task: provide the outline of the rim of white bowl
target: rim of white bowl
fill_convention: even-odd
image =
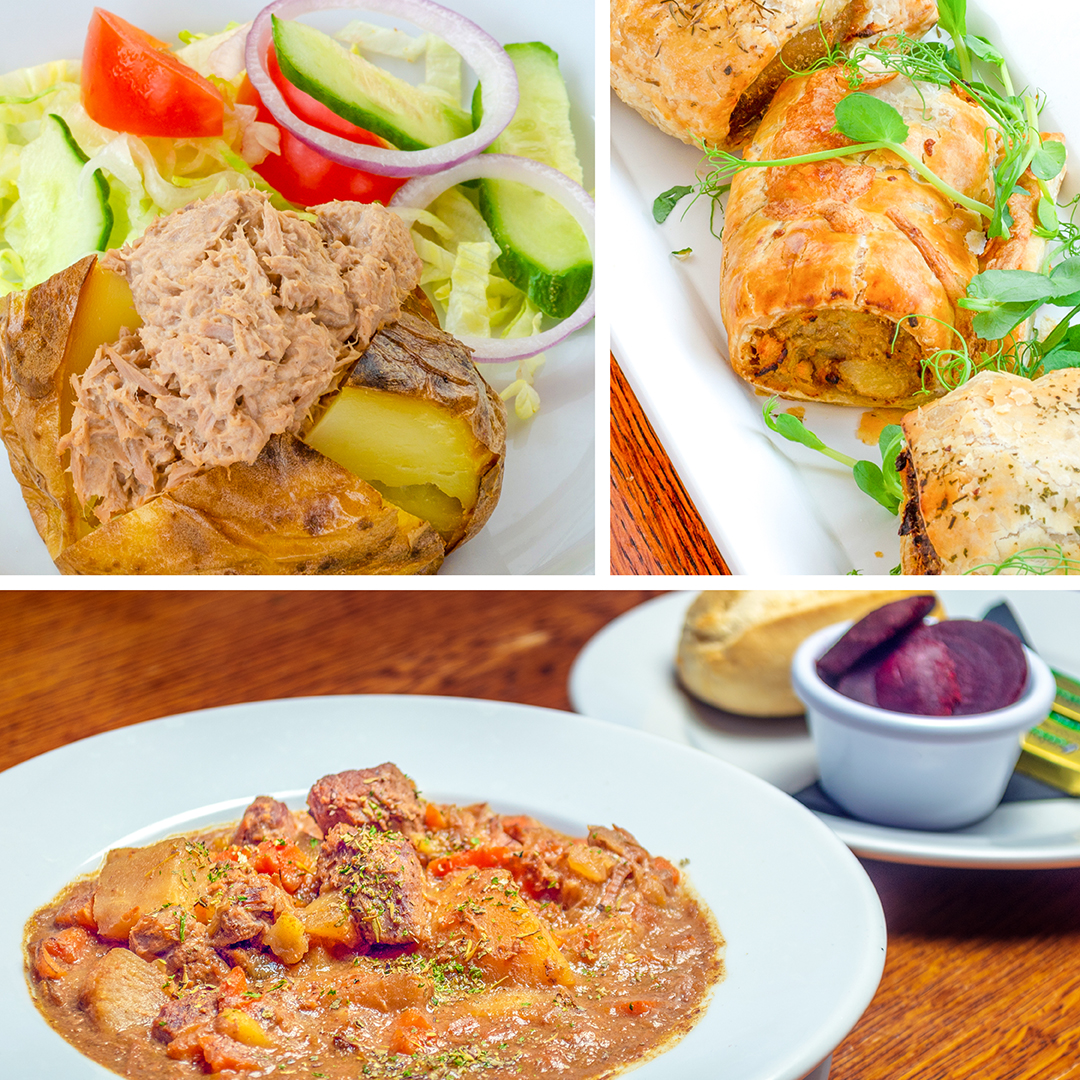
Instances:
[[[807,707],[825,712],[836,722],[873,732],[911,738],[951,741],[1004,733],[1013,729],[1019,731],[1035,726],[1047,713],[1056,693],[1054,677],[1046,662],[1024,645],[1028,669],[1028,680],[1022,695],[1011,705],[991,712],[960,716],[936,717],[918,716],[890,711],[848,698],[824,682],[816,672],[816,660],[853,624],[850,620],[815,632],[798,647],[792,663],[792,681],[796,693]]]

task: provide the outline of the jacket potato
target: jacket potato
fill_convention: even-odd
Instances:
[[[437,327],[433,310],[419,291],[408,298],[398,320],[378,331],[335,390],[318,403],[309,432],[274,434],[253,462],[208,468],[136,507],[101,522],[77,496],[62,441],[71,428],[76,401],[71,379],[85,372],[100,344],[117,341],[121,328],[139,325],[127,282],[90,255],[35,288],[0,299],[0,431],[32,518],[60,571],[71,574],[298,574],[435,573],[447,552],[475,534],[489,517],[499,497],[505,448],[504,404],[479,375],[466,348]]]

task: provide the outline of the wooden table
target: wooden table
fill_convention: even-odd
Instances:
[[[731,573],[613,355],[611,359],[611,574],[712,575]]]
[[[375,692],[465,695],[568,709],[567,678],[573,657],[602,625],[652,595],[645,591],[567,592],[424,591],[0,592],[0,668],[5,674],[0,766],[5,768],[73,739],[179,711],[284,696]],[[863,1018],[834,1054],[832,1080],[1065,1080],[1080,1076],[1080,870],[989,872],[910,867],[864,862],[882,898],[889,929],[889,952],[881,988]],[[32,807],[12,807],[10,811],[32,822]]]

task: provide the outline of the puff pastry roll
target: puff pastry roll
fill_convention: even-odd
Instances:
[[[864,406],[910,406],[941,390],[924,362],[933,352],[962,344],[952,327],[975,349],[970,313],[957,306],[974,274],[990,267],[1038,269],[1047,249],[1030,227],[1036,200],[1019,192],[1010,203],[1016,220],[1011,239],[986,245],[983,218],[958,206],[887,150],[793,166],[748,169],[734,176],[725,216],[720,300],[733,370],[754,385],[792,398]],[[984,110],[952,89],[914,83],[894,72],[867,72],[860,89],[898,109],[910,129],[906,148],[941,179],[965,195],[988,205],[993,202],[992,170],[1001,143]],[[759,160],[773,160],[852,145],[835,130],[835,105],[853,90],[842,70],[832,67],[784,83],[744,156]]]
[[[1026,549],[1061,546],[1066,558],[1080,560],[1080,369],[1062,369],[1033,381],[1010,374],[983,371],[957,390],[908,414],[902,422],[907,447],[899,460],[905,489],[901,529],[901,565],[903,574],[990,574],[994,567]]]
[[[691,145],[703,140],[709,145],[733,150],[748,140],[781,82],[793,71],[804,70],[825,54],[827,44],[860,42],[900,30],[918,38],[936,22],[937,8],[931,0],[688,0],[611,0],[611,85],[622,100],[663,131]]]

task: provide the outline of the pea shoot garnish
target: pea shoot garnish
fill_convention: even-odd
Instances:
[[[897,514],[903,497],[903,488],[896,464],[897,458],[904,445],[902,431],[898,425],[887,425],[880,433],[878,444],[882,462],[880,466],[868,460],[858,460],[829,447],[797,417],[789,413],[774,413],[778,398],[772,397],[763,406],[763,418],[768,428],[788,440],[808,447],[851,469],[856,483],[860,489],[893,514]]]

